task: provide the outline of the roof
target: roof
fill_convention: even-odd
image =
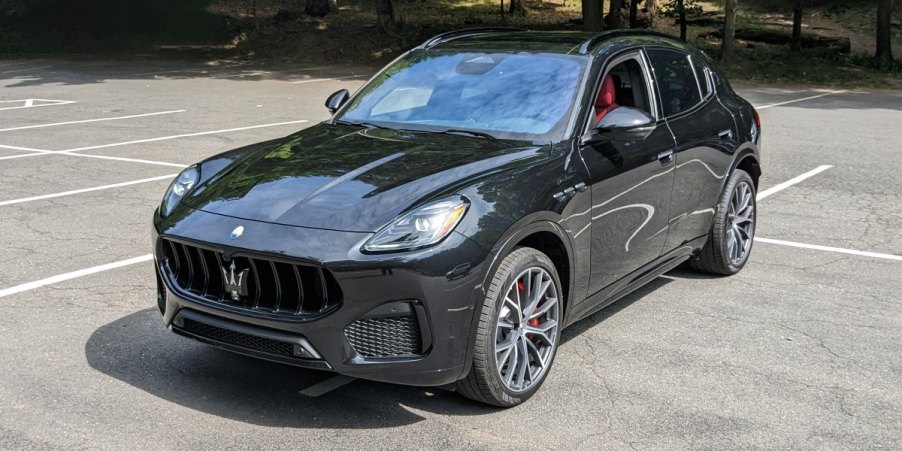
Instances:
[[[670,35],[642,30],[614,30],[597,33],[574,31],[538,31],[509,28],[471,28],[440,34],[426,41],[417,48],[426,49],[469,49],[511,51],[535,51],[568,54],[590,54],[597,53],[601,47],[616,43],[626,44],[663,44],[686,49],[686,45]]]

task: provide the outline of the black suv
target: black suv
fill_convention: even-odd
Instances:
[[[327,99],[332,119],[286,137],[226,152],[187,168],[168,189],[153,221],[159,309],[171,331],[228,350],[264,359],[386,382],[424,386],[453,385],[466,397],[503,407],[522,403],[538,390],[554,360],[563,328],[593,313],[685,261],[701,271],[727,275],[738,272],[749,258],[755,227],[755,196],[759,175],[759,118],[750,104],[737,95],[705,54],[663,34],[617,31],[595,34],[474,28],[436,36],[392,62],[352,96],[343,89]]]

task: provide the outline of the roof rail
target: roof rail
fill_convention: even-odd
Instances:
[[[479,27],[475,28],[471,28],[456,30],[439,34],[429,39],[415,48],[426,49],[436,46],[441,43],[447,42],[455,39],[489,33],[502,32],[527,31],[526,29],[511,27]]]
[[[652,36],[663,37],[673,39],[677,39],[676,37],[663,33],[653,31],[629,29],[623,29],[617,30],[604,31],[592,36],[581,44],[579,48],[579,53],[584,54],[605,40],[622,36]]]

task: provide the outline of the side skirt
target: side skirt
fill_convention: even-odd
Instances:
[[[589,297],[574,308],[573,312],[568,317],[564,328],[599,311],[655,279],[661,275],[675,268],[692,257],[695,251],[702,247],[707,237],[701,237],[678,248],[660,257],[654,261],[630,274]]]

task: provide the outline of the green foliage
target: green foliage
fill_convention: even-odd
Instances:
[[[669,2],[661,4],[658,10],[658,13],[666,17],[679,17],[679,6],[678,1],[674,0]],[[704,11],[698,0],[683,0],[683,6],[686,16],[700,16]]]

